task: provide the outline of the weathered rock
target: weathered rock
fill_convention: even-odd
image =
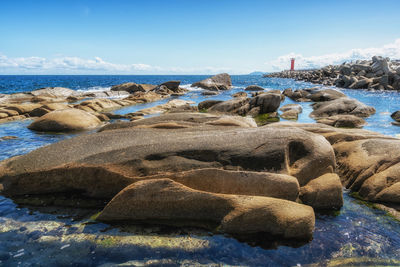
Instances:
[[[261,172],[239,171],[226,170],[213,168],[208,168],[175,173],[169,173],[147,177],[150,179],[168,178],[189,187],[193,189],[209,192],[227,194],[262,196],[272,197],[294,201],[297,199],[299,192],[299,185],[297,179],[293,176],[271,173]]]
[[[145,115],[161,113],[162,113],[173,110],[174,109],[185,107],[189,108],[191,104],[193,104],[196,102],[186,100],[178,99],[173,99],[164,104],[161,104],[150,108],[146,108],[139,111],[137,112]]]
[[[71,89],[67,88],[59,87],[45,87],[47,88],[43,88],[29,92],[34,96],[54,97],[60,97],[65,98],[75,93],[75,91]]]
[[[174,92],[178,91],[180,83],[180,81],[169,81],[165,82],[159,85],[162,86],[162,85],[166,86],[166,87]]]
[[[249,85],[251,86],[247,86],[245,89],[245,91],[263,91],[264,89],[263,87],[256,85]]]
[[[317,123],[321,123],[335,127],[356,128],[360,128],[367,123],[366,122],[366,121],[362,118],[352,115],[335,115],[333,116],[317,119]]]
[[[165,119],[156,117],[126,123],[119,127],[109,127],[101,132],[79,136],[46,146],[24,155],[2,162],[0,166],[0,178],[4,186],[4,192],[10,195],[32,193],[33,183],[39,183],[47,181],[43,190],[49,191],[54,177],[60,183],[70,184],[70,166],[75,166],[83,171],[87,169],[87,177],[91,168],[99,168],[108,169],[125,176],[133,177],[154,175],[169,172],[177,172],[207,168],[235,168],[250,171],[268,171],[276,173],[292,175],[297,178],[301,187],[311,180],[334,170],[335,164],[335,159],[331,145],[321,136],[303,131],[295,128],[285,129],[267,127],[257,128],[247,128],[205,125],[167,130],[163,129],[137,127],[143,125],[154,125],[157,121],[165,123]],[[162,115],[165,116],[190,118],[187,113]],[[107,171],[104,171],[104,178],[94,170],[92,174],[96,177],[107,180]],[[207,114],[198,114],[198,120],[209,121]],[[58,176],[44,174],[53,169],[57,169]],[[31,179],[33,173],[37,173],[38,178]],[[64,190],[69,193],[70,187],[65,186]],[[83,180],[84,186],[89,185]],[[62,188],[59,183],[57,188]],[[103,184],[97,184],[100,188]]]
[[[285,112],[290,110],[294,110],[298,113],[301,113],[302,112],[302,108],[301,105],[297,104],[287,104],[279,108],[280,111]]]
[[[136,221],[155,222],[163,224],[198,226],[213,229],[218,226],[222,232],[234,234],[245,234],[264,233],[289,239],[311,239],[315,221],[313,210],[310,207],[293,202],[274,198],[218,194],[195,190],[168,179],[158,179],[138,182],[129,186],[115,196],[99,215],[98,219],[102,221]]]
[[[297,102],[308,102],[312,101],[307,97],[311,95],[310,94],[308,91],[299,89],[293,92],[291,88],[290,88],[283,90],[283,95],[284,95]]]
[[[255,107],[260,107],[260,109],[259,113],[261,114],[274,112],[279,108],[281,101],[281,95],[279,94],[267,93],[269,94],[262,94],[255,97],[251,99],[249,103],[250,105],[250,109],[254,108]]]
[[[238,109],[245,105],[249,102],[249,99],[247,98],[237,98],[233,99],[221,102],[216,104],[212,106],[208,109],[209,112],[226,113],[238,114]]]
[[[221,90],[227,90],[231,88],[232,84],[230,75],[226,73],[221,73],[223,74],[218,74],[209,78],[206,79],[192,84],[191,86],[194,87],[199,87],[204,89],[216,91]]]
[[[61,132],[76,131],[85,130],[99,126],[101,123],[99,119],[95,116],[91,114],[81,110],[75,109],[66,109],[60,110],[53,111],[35,120],[32,124],[27,127],[30,129],[40,131]]]
[[[118,84],[120,85],[115,85],[111,87],[111,91],[126,91],[130,93],[133,93],[138,91],[142,91],[142,90],[138,85],[138,84],[131,82],[127,82],[129,83]]]
[[[206,110],[216,104],[223,102],[224,101],[218,100],[207,100],[200,102],[198,105],[198,109],[201,110]]]
[[[280,115],[281,118],[289,120],[297,120],[298,118],[299,111],[298,113],[298,111],[294,109],[289,109],[291,110],[288,110],[284,112]]]
[[[238,92],[234,94],[231,96],[235,98],[242,97],[247,97],[248,96],[246,92]]]
[[[323,174],[322,176],[312,180],[306,185],[300,189],[300,198],[304,204],[311,206],[315,209],[320,210],[325,210],[340,209],[343,205],[342,185],[340,179],[338,175],[333,173]]]
[[[27,103],[23,103],[25,104],[14,104],[6,105],[5,108],[10,110],[14,110],[18,112],[21,115],[29,113],[35,109],[41,106],[41,104]]]
[[[203,91],[201,94],[205,96],[216,95],[218,95],[218,92],[214,91]]]
[[[344,98],[339,98],[335,100],[323,102],[316,103],[312,105],[314,111],[310,113],[310,117],[317,118],[325,117],[342,114],[359,116],[360,117],[367,117],[375,113],[375,108],[366,105],[355,99],[343,97]]]
[[[346,95],[336,90],[330,89],[324,89],[311,94],[309,97],[311,100],[315,102],[328,101],[334,100],[342,97],[346,97]]]
[[[395,111],[395,112],[391,114],[391,118],[398,122],[400,122],[400,111]]]

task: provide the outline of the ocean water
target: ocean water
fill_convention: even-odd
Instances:
[[[349,258],[361,265],[382,263],[399,264],[393,260],[400,260],[400,223],[380,210],[374,209],[366,203],[353,198],[345,191],[344,196],[344,206],[341,211],[333,214],[317,214],[316,226],[313,240],[305,244],[300,244],[296,247],[260,242],[241,242],[231,237],[192,231],[171,231],[167,232],[151,228],[117,228],[91,221],[90,216],[96,211],[87,211],[85,215],[71,216],[71,211],[60,214],[16,205],[13,201],[0,195],[0,266],[100,266],[127,263],[135,265],[147,264],[156,266],[161,265],[173,266],[178,265],[218,264],[264,266],[294,266],[315,263],[323,265],[334,258],[339,262]],[[304,88],[315,87],[316,85],[287,79],[265,78],[258,76],[232,76],[234,89],[222,92],[216,96],[202,96],[200,89],[188,87],[192,83],[208,77],[206,76],[88,76],[0,76],[0,93],[10,93],[23,92],[49,86],[60,86],[82,91],[107,90],[113,85],[128,82],[157,84],[170,80],[180,80],[182,86],[190,89],[189,93],[179,98],[193,101],[197,103],[207,99],[228,100],[233,93],[243,90],[247,85],[256,84],[269,89]],[[0,160],[27,153],[39,147],[53,143],[63,139],[72,137],[76,134],[49,134],[33,132],[26,127],[31,121],[26,120],[0,124],[0,137],[12,135],[18,139],[0,141]],[[400,109],[400,94],[396,92],[372,92],[361,90],[340,89],[346,94],[376,108],[376,114],[367,119],[368,125],[363,128],[394,136],[400,135],[400,127],[391,125],[390,113]],[[114,111],[120,114],[128,113],[170,101],[165,99],[157,102],[127,107]],[[299,117],[299,122],[315,122],[308,116],[312,110],[309,103],[300,103],[303,107],[303,112]],[[283,104],[295,103],[287,97]]]

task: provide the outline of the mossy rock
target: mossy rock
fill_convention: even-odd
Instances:
[[[266,113],[264,114],[260,114],[255,117],[254,118],[256,122],[259,126],[265,125],[270,123],[279,122],[280,120],[276,113]]]

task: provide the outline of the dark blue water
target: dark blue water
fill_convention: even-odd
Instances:
[[[166,265],[184,265],[213,264],[271,266],[294,266],[298,264],[317,263],[324,265],[327,261],[334,259],[339,262],[343,259],[354,258],[363,265],[369,262],[377,264],[379,260],[393,260],[400,259],[400,223],[382,211],[374,209],[349,196],[347,191],[344,195],[345,204],[340,212],[334,215],[317,214],[316,226],[313,241],[296,248],[285,246],[269,249],[259,243],[251,245],[226,236],[176,233],[162,234],[147,229],[138,231],[123,231],[104,224],[88,224],[86,219],[76,219],[18,207],[9,199],[0,196],[0,266],[35,266],[40,265],[63,266],[75,265],[82,266],[120,263]],[[0,76],[0,93],[11,93],[29,91],[46,86],[60,86],[78,90],[104,90],[115,84],[127,82],[158,84],[170,80],[180,80],[185,87],[194,82],[202,79],[207,76]],[[25,153],[42,146],[73,136],[62,134],[39,134],[26,128],[30,120],[0,124],[0,136],[16,135],[19,139],[0,141],[0,160]],[[367,119],[367,129],[394,136],[400,133],[400,128],[391,125],[390,113],[400,109],[400,94],[396,92],[371,92],[356,90],[341,90],[346,94],[376,108],[378,113]],[[301,88],[314,87],[315,85],[291,80],[263,78],[259,76],[232,76],[233,89],[214,96],[201,96],[201,90],[193,90],[181,98],[198,102],[208,99],[226,100],[231,98],[231,94],[243,90],[247,85],[255,84],[272,89]],[[124,108],[114,112],[124,114],[169,101],[167,100]],[[304,110],[299,118],[299,122],[314,122],[308,115],[312,110],[309,103],[301,103]],[[284,104],[293,103],[290,99],[286,99]],[[394,266],[400,262],[389,261]]]

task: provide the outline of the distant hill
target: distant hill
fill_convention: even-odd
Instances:
[[[253,72],[252,72],[247,75],[260,75],[260,76],[265,74],[265,72],[257,71]]]

